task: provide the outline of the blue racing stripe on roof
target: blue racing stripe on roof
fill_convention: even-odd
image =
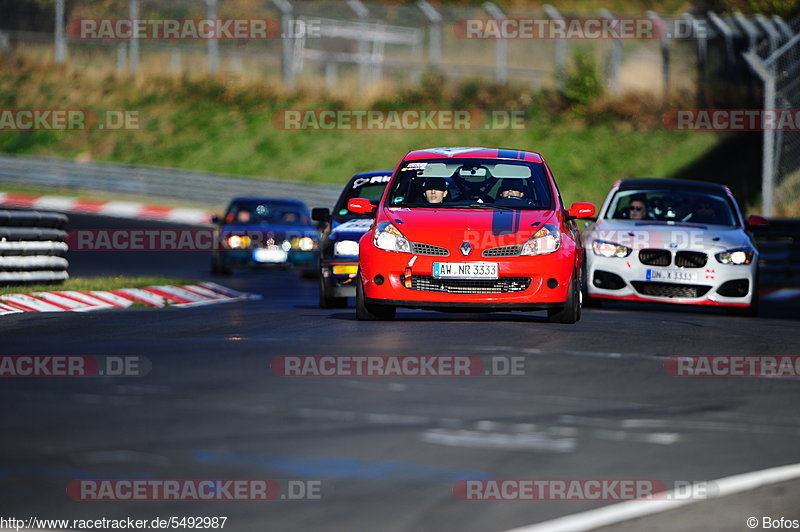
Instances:
[[[502,158],[517,159],[522,159],[520,151],[514,150],[498,149],[498,157]]]

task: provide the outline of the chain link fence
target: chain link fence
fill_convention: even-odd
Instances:
[[[330,90],[352,94],[372,87],[416,82],[427,69],[437,69],[452,79],[479,78],[528,84],[535,88],[560,86],[576,52],[593,54],[603,82],[612,93],[635,89],[653,92],[700,89],[707,82],[747,70],[739,67],[738,43],[759,38],[786,39],[788,25],[778,17],[744,17],[735,15],[695,17],[687,13],[676,16],[661,16],[657,13],[613,13],[603,9],[591,12],[561,12],[549,4],[537,9],[510,8],[502,10],[490,1],[477,6],[433,6],[425,0],[405,3],[368,3],[357,0],[319,2],[296,0],[56,0],[54,33],[22,32],[0,19],[0,42],[19,55],[73,64],[85,70],[137,72],[182,75],[212,72],[235,78],[282,81],[288,85],[326,86]],[[659,19],[670,34],[664,38],[615,40],[611,39],[503,39],[463,38],[455,28],[465,20],[548,20],[574,17]],[[81,19],[205,19],[270,19],[279,30],[271,39],[121,40],[76,38],[70,24]]]
[[[776,216],[797,215],[800,210],[800,124],[798,119],[792,126],[776,124],[776,128],[764,128],[762,178],[763,213],[768,216]],[[790,26],[795,35],[782,45],[771,39],[765,40],[746,53],[745,57],[764,84],[763,110],[790,110],[789,116],[799,117],[797,111],[800,107],[800,19],[795,19]]]

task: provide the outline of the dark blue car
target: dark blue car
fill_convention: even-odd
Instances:
[[[319,231],[311,220],[307,206],[302,202],[297,200],[254,197],[240,197],[232,200],[222,219],[213,220],[219,226],[215,240],[217,244],[213,252],[211,268],[214,274],[228,274],[235,268],[270,267],[280,267],[298,269],[307,277],[317,276],[319,256]]]
[[[311,215],[316,221],[328,223],[321,237],[319,280],[320,284],[319,303],[321,308],[343,308],[347,306],[347,297],[355,297],[355,280],[358,270],[358,241],[373,222],[374,217],[349,211],[347,207],[348,201],[353,198],[367,198],[376,202],[380,199],[391,176],[393,171],[386,170],[355,174],[348,182],[335,205],[332,213],[325,208],[314,208]]]

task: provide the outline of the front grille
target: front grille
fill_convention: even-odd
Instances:
[[[485,257],[504,257],[519,256],[521,252],[523,245],[508,245],[506,246],[496,247],[487,249],[483,251],[482,256]]]
[[[704,296],[710,290],[711,286],[677,284],[671,283],[632,281],[631,283],[637,292],[647,296],[670,298],[696,298]]]
[[[643,249],[639,251],[639,259],[642,264],[656,266],[668,266],[671,262],[671,252],[667,250],[655,249]]]
[[[694,268],[701,268],[705,266],[708,258],[706,253],[691,251],[677,251],[675,259],[675,265],[679,267]]]
[[[449,252],[446,248],[420,243],[415,242],[411,242],[411,252],[417,254],[421,255],[444,256],[449,256]]]
[[[503,277],[496,279],[438,279],[431,276],[413,275],[411,289],[420,291],[462,294],[485,294],[521,292],[528,288],[531,282],[531,277]]]

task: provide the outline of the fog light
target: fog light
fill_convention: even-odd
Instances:
[[[376,275],[373,280],[373,282],[377,285],[382,285],[384,282],[384,277],[381,275]]]
[[[559,286],[557,285],[559,284],[557,280],[554,278],[550,278],[547,282],[547,286],[551,289],[554,289]]]

